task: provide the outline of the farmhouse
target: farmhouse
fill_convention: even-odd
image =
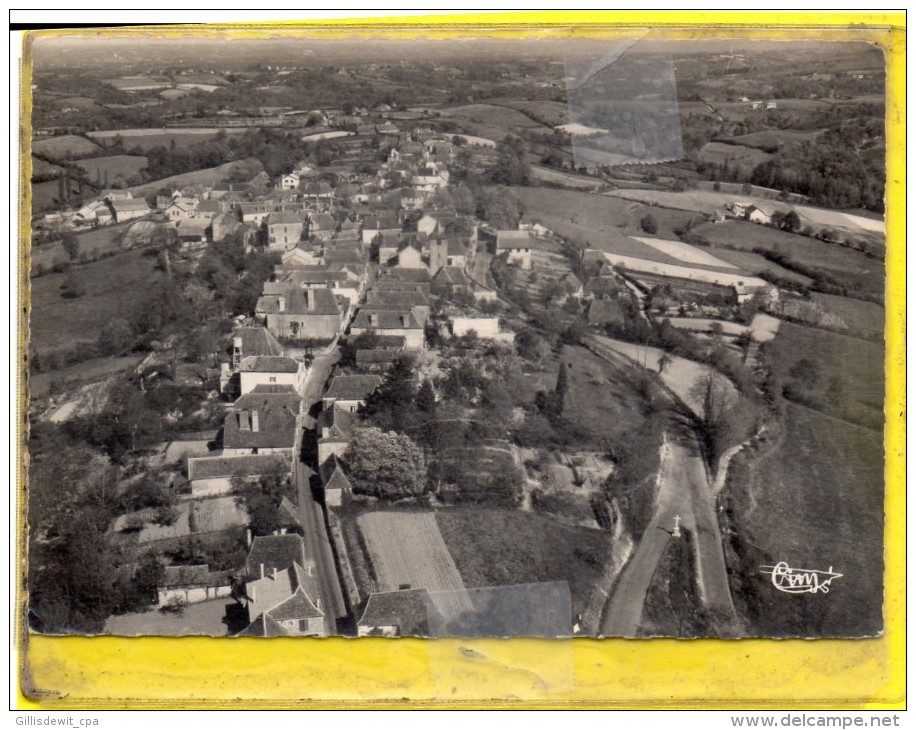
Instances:
[[[333,453],[321,463],[319,471],[325,494],[325,504],[330,507],[339,507],[346,503],[352,495],[353,491],[352,485],[347,476],[337,453]]]
[[[354,416],[348,409],[328,408],[321,411],[317,419],[318,439],[318,463],[323,464],[332,455],[342,456],[348,446],[352,436],[353,422]]]
[[[432,237],[429,241],[430,272],[434,275],[443,267],[465,268],[467,264],[467,247],[465,237],[453,235],[439,235]]]
[[[259,202],[240,203],[238,208],[242,223],[249,223],[257,225],[261,225],[264,219],[274,211],[274,203],[270,201],[257,201]]]
[[[441,266],[434,275],[430,285],[430,290],[435,296],[449,298],[458,292],[472,292],[472,282],[465,272],[463,268],[459,268],[450,266]]]
[[[478,232],[478,240],[485,245],[497,255],[505,254],[507,263],[519,265],[522,270],[530,270],[532,265],[531,251],[538,246],[529,230],[493,230],[482,226]]]
[[[292,173],[281,176],[277,185],[277,189],[282,190],[296,190],[299,188],[300,180],[300,176],[296,173]]]
[[[188,218],[177,221],[176,227],[178,239],[183,245],[188,246],[206,243],[208,238],[208,232],[210,229],[210,222],[208,218]]]
[[[245,565],[247,578],[253,581],[280,571],[285,571],[295,563],[305,565],[305,546],[302,536],[295,534],[279,534],[281,535],[255,536],[251,544]]]

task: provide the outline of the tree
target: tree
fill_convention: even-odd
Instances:
[[[280,465],[253,481],[236,475],[231,478],[233,493],[238,501],[245,507],[249,517],[249,525],[254,535],[271,535],[280,528],[279,514],[278,510],[284,496],[291,497],[293,493],[289,472]]]
[[[415,402],[418,410],[423,413],[430,414],[434,414],[436,407],[436,401],[434,389],[430,380],[424,379],[417,393]]]
[[[737,409],[739,404],[739,397],[727,379],[718,373],[710,371],[699,378],[690,390],[690,396],[696,410],[687,419],[693,427],[701,453],[709,466],[714,470],[719,458],[726,449],[730,439],[740,438]]]
[[[497,161],[490,174],[492,181],[497,184],[514,185],[527,185],[530,180],[531,167],[527,159],[528,148],[524,141],[516,136],[510,135],[497,145]]]
[[[661,374],[665,368],[673,362],[672,356],[667,352],[663,352],[659,359],[658,366],[658,373]]]
[[[407,356],[399,356],[391,365],[381,385],[365,399],[363,406],[359,409],[359,413],[377,426],[385,430],[405,431],[415,422],[414,405],[417,394],[416,376],[411,358]]]
[[[351,482],[356,492],[375,496],[384,499],[398,499],[421,496],[427,489],[426,468],[422,452],[408,435],[386,432],[374,427],[363,427],[356,430],[344,456]]]
[[[72,262],[79,258],[80,250],[80,242],[77,236],[71,232],[65,232],[62,236],[61,243],[68,256],[68,259]]]
[[[650,212],[640,219],[640,225],[643,231],[651,235],[657,234],[658,226],[655,218]]]
[[[134,342],[134,334],[129,322],[125,319],[119,317],[107,321],[101,328],[98,339],[98,345],[99,353],[104,356],[113,355],[121,355],[132,347]]]
[[[787,213],[783,218],[781,228],[786,231],[794,233],[799,230],[801,226],[801,222],[800,218],[796,212],[793,210]]]
[[[68,299],[72,299],[82,297],[86,292],[85,286],[80,278],[73,269],[69,269],[65,280],[61,286],[61,296]]]

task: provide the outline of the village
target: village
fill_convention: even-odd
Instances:
[[[740,567],[772,558],[747,551],[739,536],[749,501],[741,480],[757,459],[773,459],[786,439],[786,409],[811,408],[862,428],[875,428],[874,404],[867,398],[842,411],[830,394],[849,392],[852,383],[798,348],[799,331],[871,343],[881,294],[872,286],[884,222],[815,205],[809,196],[756,185],[694,180],[659,159],[609,169],[583,161],[553,168],[533,158],[538,139],[497,133],[469,112],[470,123],[443,107],[381,104],[300,110],[279,106],[222,115],[216,144],[279,145],[283,163],[252,157],[156,181],[111,180],[87,158],[80,181],[59,174],[56,209],[33,216],[32,277],[42,285],[53,280],[73,312],[95,295],[82,272],[122,256],[145,272],[135,285],[139,311],[111,311],[90,354],[33,350],[33,437],[43,479],[91,483],[73,502],[92,506],[90,531],[110,563],[91,577],[113,597],[89,612],[31,617],[39,630],[80,619],[98,633],[245,636],[548,636],[745,635],[750,600]],[[51,556],[66,530],[68,503],[41,503],[32,529],[35,548]],[[86,467],[53,464],[52,436],[80,455],[97,449]],[[742,113],[780,113],[784,104],[741,96]],[[87,138],[121,158],[129,143],[105,132]],[[65,603],[47,572],[35,581],[41,601]],[[542,139],[569,144],[569,125],[556,124]],[[90,374],[80,380],[55,379],[72,361]],[[279,84],[296,70],[269,68]],[[287,132],[308,115],[310,127]],[[149,131],[184,134],[186,126]]]

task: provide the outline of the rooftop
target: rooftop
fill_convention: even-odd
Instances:
[[[300,367],[296,360],[283,356],[248,356],[243,358],[240,364],[240,371],[245,372],[284,373],[297,373]]]
[[[264,475],[278,469],[290,470],[291,466],[289,457],[281,454],[259,454],[255,455],[202,457],[188,459],[188,479],[191,481],[203,479],[237,476],[251,477]]]
[[[342,400],[362,400],[377,389],[382,382],[382,378],[377,375],[338,375],[333,378],[324,397]]]

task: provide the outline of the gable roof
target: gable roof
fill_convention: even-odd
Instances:
[[[299,364],[293,358],[282,356],[248,356],[243,358],[240,364],[240,371],[245,372],[278,373],[295,373],[299,371]]]
[[[352,327],[358,329],[394,330],[413,329],[424,329],[412,312],[407,312],[395,310],[374,309],[370,307],[365,307],[359,311],[354,319]]]
[[[339,439],[348,440],[352,430],[354,417],[352,413],[345,409],[332,407],[323,409],[319,415],[317,421],[317,428],[323,433],[325,429],[328,429],[328,439]]]
[[[235,635],[239,637],[272,637],[287,636],[288,634],[278,622],[267,614],[263,612],[243,630]]]
[[[332,379],[324,397],[342,400],[362,400],[377,389],[382,384],[382,378],[377,375],[337,375]]]
[[[234,333],[233,338],[241,338],[241,353],[243,357],[252,356],[283,356],[283,347],[275,337],[264,327],[240,327]]]
[[[294,534],[282,534],[280,535],[257,536],[253,540],[246,561],[246,574],[252,579],[261,579],[261,568],[262,564],[264,577],[277,571],[285,571],[295,562],[305,562],[304,541],[301,536]]]
[[[189,481],[205,479],[236,476],[253,477],[264,475],[281,468],[289,471],[291,466],[289,457],[281,454],[256,454],[258,455],[224,456],[192,458],[188,459],[188,477]]]
[[[265,282],[265,294],[259,298],[256,307],[256,312],[264,314],[274,314],[279,313],[301,315],[313,315],[317,316],[332,315],[339,316],[341,312],[333,292],[326,288],[302,289],[293,282]],[[279,303],[280,296],[284,301],[284,307],[281,311]],[[268,288],[267,284],[275,285]]]
[[[223,448],[290,448],[294,446],[298,418],[301,406],[301,400],[295,392],[283,393],[266,393],[261,392],[246,394],[239,399],[225,418],[223,430]]]
[[[115,213],[123,212],[144,211],[151,211],[145,199],[141,198],[139,199],[112,199],[110,204]]]
[[[428,269],[422,268],[413,269],[409,268],[392,267],[386,270],[384,277],[379,278],[389,281],[393,280],[406,282],[423,283],[431,281],[431,277]]]
[[[456,285],[461,285],[466,286],[470,285],[470,279],[462,268],[451,266],[442,266],[439,270],[433,277],[432,281],[437,284]]]
[[[267,226],[276,225],[304,225],[304,217],[296,212],[288,211],[272,211],[266,219]]]
[[[370,594],[362,615],[357,622],[357,626],[372,627],[397,626],[400,636],[425,636],[429,633],[428,610],[428,591],[424,588]]]
[[[254,394],[260,394],[264,393],[275,394],[295,394],[296,392],[292,384],[285,384],[269,383],[265,384],[257,384],[250,392]]]

